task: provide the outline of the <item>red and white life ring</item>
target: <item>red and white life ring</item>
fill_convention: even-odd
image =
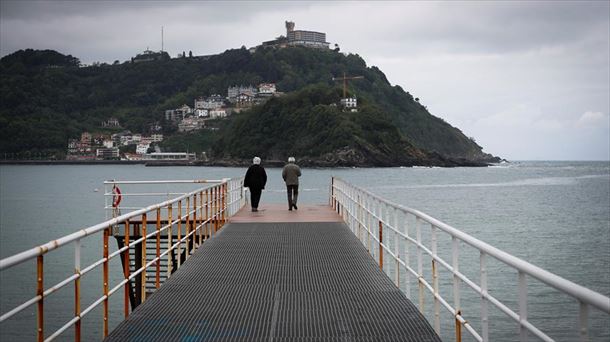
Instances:
[[[120,189],[115,185],[114,185],[112,189],[113,197],[113,202],[112,204],[113,208],[117,208],[119,205],[122,199],[122,197]]]

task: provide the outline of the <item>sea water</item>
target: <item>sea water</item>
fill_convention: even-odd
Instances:
[[[301,204],[327,203],[331,176],[335,176],[401,205],[419,210],[502,250],[567,279],[610,297],[610,166],[608,162],[513,162],[485,168],[369,168],[303,169],[299,198]],[[104,180],[147,180],[214,179],[244,176],[246,168],[196,167],[145,167],[141,165],[58,165],[50,166],[0,165],[0,259],[103,221],[108,216],[103,208],[108,199],[104,197]],[[552,291],[533,280],[528,280],[528,318],[557,341],[577,340],[578,303]],[[35,260],[0,274],[0,311],[4,313],[36,294]],[[490,293],[501,298],[513,311],[518,311],[517,274],[491,260],[489,266]],[[45,328],[47,332],[56,330],[73,316],[73,287],[68,286],[45,300]],[[0,340],[34,339],[36,326],[35,305],[0,325]],[[73,272],[74,248],[68,247],[45,255],[45,288],[55,284]],[[497,341],[517,341],[518,325],[490,305],[490,339]],[[261,199],[261,208],[267,203],[286,203],[286,195],[279,168],[267,168],[268,183]],[[102,295],[101,274],[93,272],[82,279],[82,310]],[[476,329],[480,327],[480,300],[462,284],[462,313]],[[607,342],[610,338],[609,317],[591,309],[590,340]],[[101,339],[101,308],[94,310],[83,319],[83,337],[87,340]],[[479,256],[465,250],[460,255],[460,270],[478,282]],[[82,266],[101,257],[100,237],[83,239]],[[118,294],[110,299],[110,329],[122,320],[122,295]],[[452,317],[441,307],[443,340],[454,340]],[[451,304],[451,278],[441,275],[440,289],[449,288],[447,296]],[[120,263],[111,264],[111,277],[115,282],[121,278]],[[432,320],[432,302],[428,294],[425,303],[425,314]],[[161,191],[189,191],[189,186],[167,187]],[[58,340],[69,340],[74,335],[71,327]],[[412,283],[410,296],[417,303],[416,285]],[[447,260],[451,260],[448,251],[439,251]],[[400,287],[406,290],[403,273]],[[472,340],[464,331],[464,341]]]

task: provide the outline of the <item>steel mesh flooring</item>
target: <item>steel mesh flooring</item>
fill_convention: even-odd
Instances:
[[[105,341],[441,341],[430,325],[414,306],[379,269],[362,245],[343,223],[231,223],[223,228],[221,233],[207,242],[154,294],[111,333]]]

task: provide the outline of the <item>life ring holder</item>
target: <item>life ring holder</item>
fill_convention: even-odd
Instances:
[[[122,199],[122,195],[119,187],[115,186],[117,185],[115,184],[112,189],[113,197],[112,207],[117,209]]]

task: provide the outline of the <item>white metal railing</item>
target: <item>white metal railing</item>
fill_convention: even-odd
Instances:
[[[103,337],[108,335],[108,305],[110,297],[124,287],[124,316],[128,316],[130,311],[129,282],[135,278],[146,279],[146,271],[154,268],[157,289],[160,284],[160,265],[162,258],[167,258],[168,270],[173,268],[171,254],[176,249],[179,256],[181,248],[185,248],[186,258],[210,236],[214,235],[224,224],[228,218],[237,212],[245,203],[243,195],[243,178],[212,181],[197,180],[190,183],[211,183],[211,186],[200,188],[172,199],[148,206],[83,229],[79,231],[0,260],[0,277],[7,269],[33,259],[37,259],[36,280],[37,288],[35,296],[6,312],[1,313],[0,324],[32,305],[37,304],[37,341],[52,341],[73,325],[75,329],[75,340],[80,342],[82,318],[103,303]],[[45,335],[44,299],[69,284],[74,284],[74,316],[60,328],[49,335]],[[74,246],[74,265],[65,265],[74,270],[73,274],[53,286],[44,288],[44,255],[50,251],[70,246]],[[103,294],[84,310],[81,309],[81,277],[101,266],[103,275]],[[97,234],[103,235],[103,256],[86,267],[81,266],[81,253],[91,250],[82,247],[81,240]],[[123,280],[110,289],[108,263],[117,257],[123,261]],[[124,226],[124,246],[111,253],[108,240],[113,228]],[[142,256],[141,267],[130,272],[129,248],[141,248]],[[147,242],[156,244],[156,256],[151,260],[147,260]],[[124,182],[112,181],[104,184],[124,184],[129,183],[150,184],[162,182],[171,183],[183,183],[187,181]],[[146,299],[146,281],[141,281],[142,287],[135,289],[140,292],[142,301]],[[167,246],[161,246],[161,234],[167,236]],[[130,241],[130,227],[134,229],[134,240]],[[147,224],[152,221],[155,229],[147,230]],[[162,217],[161,209],[166,210],[167,216]],[[176,241],[172,239],[174,232],[178,237]],[[182,264],[178,257],[176,268]],[[130,224],[137,220],[137,227]],[[146,217],[151,212],[151,216],[152,220]],[[171,275],[167,270],[166,277]]]
[[[114,191],[119,188],[122,203],[119,208],[122,210],[136,210],[145,207],[132,202],[127,205],[125,204],[131,197],[135,198],[150,197],[158,199],[171,199],[172,197],[184,195],[193,190],[176,191],[176,185],[186,185],[190,184],[198,186],[201,184],[218,184],[226,181],[225,179],[217,180],[195,179],[197,180],[146,180],[130,181],[110,180],[104,181],[104,208],[107,214],[110,213],[114,215],[107,215],[107,218],[115,216],[116,206],[112,205],[117,195]],[[152,186],[166,186],[166,191],[157,190],[156,192],[151,191],[128,192],[129,189],[124,188],[123,185],[132,187],[143,186],[148,189]],[[170,191],[169,186],[172,186]]]
[[[578,329],[581,341],[588,341],[588,319],[590,307],[594,308],[606,314],[610,314],[610,298],[579,285],[531,264],[494,247],[419,211],[401,206],[384,199],[368,191],[333,177],[331,183],[330,204],[343,218],[350,228],[363,243],[382,268],[384,252],[394,260],[394,281],[398,285],[400,272],[406,270],[406,293],[410,295],[410,276],[416,277],[419,290],[419,307],[423,314],[425,288],[432,293],[434,302],[434,328],[440,335],[440,306],[445,307],[448,312],[455,317],[456,340],[461,340],[461,330],[463,326],[477,341],[489,341],[489,307],[490,303],[516,322],[519,327],[519,341],[527,341],[529,332],[544,341],[554,340],[531,323],[528,319],[527,296],[527,279],[531,277],[575,299],[578,303],[579,318]],[[504,303],[489,293],[487,269],[488,257],[494,258],[518,273],[518,312],[513,311]],[[461,312],[460,291],[463,282],[480,296],[480,331],[475,330]],[[480,280],[478,284],[460,271],[459,264],[459,245],[460,241],[477,250],[479,254],[480,266],[479,270]],[[443,297],[439,290],[439,272],[441,266],[452,274],[452,300]],[[448,234],[451,239],[451,261],[446,261],[438,255],[438,233]],[[423,270],[424,255],[428,256],[432,261],[431,280],[425,278]],[[426,246],[422,240],[422,227],[425,225],[430,227],[430,247]],[[393,236],[393,246],[389,245],[383,235],[384,230],[390,231]],[[410,217],[415,223],[415,237],[411,233],[406,220]],[[411,264],[409,247],[414,245],[416,258],[415,265]],[[399,223],[399,215],[404,219]]]

